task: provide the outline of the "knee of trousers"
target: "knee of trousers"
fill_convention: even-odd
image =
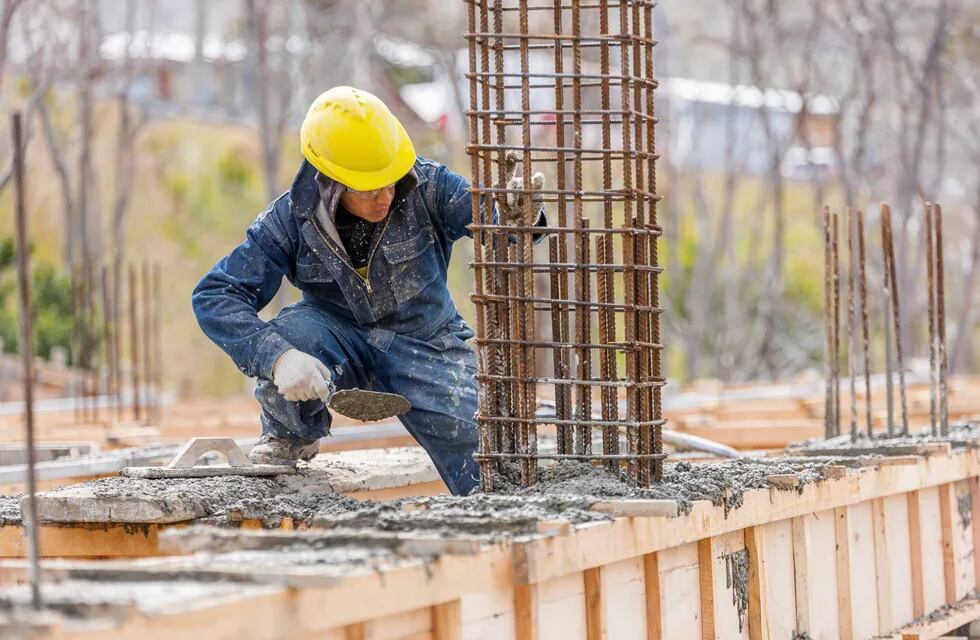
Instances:
[[[307,401],[288,401],[280,394],[275,384],[267,380],[259,380],[255,390],[255,396],[262,409],[261,419],[263,434],[286,438],[296,438],[304,440],[318,439],[329,434],[331,422],[330,413],[319,399]]]

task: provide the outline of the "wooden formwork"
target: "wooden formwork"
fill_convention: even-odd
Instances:
[[[267,572],[232,589],[214,580],[213,571],[223,563],[221,554],[152,559],[132,564],[79,563],[90,582],[103,566],[105,583],[85,583],[91,595],[118,578],[119,571],[141,572],[142,581],[131,583],[125,614],[99,624],[97,638],[197,637],[375,639],[615,639],[790,638],[806,632],[812,638],[932,638],[980,617],[980,602],[972,598],[980,575],[980,556],[975,555],[980,529],[980,451],[970,450],[924,457],[903,457],[898,463],[841,471],[836,477],[794,488],[753,490],[744,494],[742,506],[730,510],[699,500],[687,514],[674,517],[636,517],[576,526],[555,526],[544,533],[484,544],[474,553],[436,553],[374,562],[360,569],[291,565],[285,557],[272,582]],[[168,590],[166,608],[159,605],[160,595],[141,585],[179,571],[183,579]],[[40,624],[32,630],[41,637],[75,636],[78,621]],[[235,558],[238,579],[250,570],[240,553]],[[931,613],[931,618],[914,625],[915,618]],[[8,581],[17,569],[7,569],[3,574]]]

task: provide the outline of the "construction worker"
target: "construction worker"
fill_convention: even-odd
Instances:
[[[245,240],[204,275],[192,294],[193,308],[203,332],[231,357],[244,374],[258,378],[255,395],[261,406],[262,437],[248,454],[254,463],[291,464],[317,455],[320,437],[328,435],[332,416],[326,407],[336,389],[359,388],[402,394],[412,405],[399,419],[429,454],[448,488],[456,495],[468,495],[478,484],[478,466],[472,458],[477,446],[475,355],[465,342],[474,335],[458,313],[446,283],[453,242],[469,234],[472,212],[468,181],[438,163],[417,156],[405,128],[375,95],[350,87],[335,87],[317,97],[301,126],[301,147],[305,159],[288,192],[276,199],[247,230]],[[285,308],[267,323],[257,315],[276,295],[284,276],[304,294],[301,301]],[[547,225],[542,209],[538,209],[538,225]]]

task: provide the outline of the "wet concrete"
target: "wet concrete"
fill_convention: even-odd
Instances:
[[[201,515],[197,520],[204,523],[226,524],[241,519],[257,519],[270,526],[278,526],[284,517],[289,517],[298,522],[309,521],[315,514],[341,512],[357,508],[362,505],[361,501],[330,492],[329,487],[322,487],[310,482],[301,474],[268,478],[239,476],[181,479],[146,479],[115,477],[91,481],[85,484],[93,497],[109,500],[136,498],[153,502],[165,512],[168,506],[185,508],[190,505]]]
[[[741,505],[745,491],[769,487],[767,476],[796,473],[800,475],[799,491],[804,485],[824,477],[821,470],[828,462],[802,459],[753,459],[746,458],[715,464],[665,463],[663,482],[647,488],[630,487],[623,479],[603,468],[595,467],[583,462],[562,462],[540,470],[538,484],[525,488],[520,488],[511,474],[498,475],[499,492],[520,495],[573,496],[599,498],[666,499],[678,501],[682,513],[689,511],[694,501],[707,499],[717,506],[725,506],[726,512]]]
[[[21,493],[13,495],[6,495],[0,496],[0,526],[11,525],[11,524],[18,525],[21,523],[21,517],[20,504],[22,497]]]
[[[948,436],[934,436],[927,427],[904,436],[889,436],[883,432],[876,433],[873,438],[864,433],[859,433],[856,438],[852,438],[850,433],[844,433],[831,439],[810,439],[793,447],[809,450],[829,450],[836,449],[844,451],[852,449],[879,448],[886,450],[890,447],[905,447],[919,444],[942,443],[948,442],[955,448],[974,448],[980,446],[980,422],[961,422],[950,424]]]
[[[411,405],[406,398],[396,394],[368,391],[358,389],[338,390],[330,399],[330,408],[335,411],[345,416],[364,421],[375,421],[396,416],[411,410]]]

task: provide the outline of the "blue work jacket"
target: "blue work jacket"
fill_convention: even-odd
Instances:
[[[191,304],[203,332],[231,357],[241,371],[249,376],[270,379],[276,358],[292,346],[269,324],[256,315],[274,298],[284,276],[301,291],[305,301],[319,305],[342,320],[371,329],[368,342],[385,351],[396,333],[426,340],[459,315],[446,285],[453,242],[471,233],[466,226],[472,221],[472,200],[466,179],[435,162],[419,157],[410,173],[398,183],[391,208],[371,246],[366,279],[358,274],[336,236],[317,213],[322,201],[316,180],[317,170],[304,161],[289,191],[274,201],[248,228],[245,241],[211,268],[194,289]],[[336,207],[336,198],[326,206]]]

